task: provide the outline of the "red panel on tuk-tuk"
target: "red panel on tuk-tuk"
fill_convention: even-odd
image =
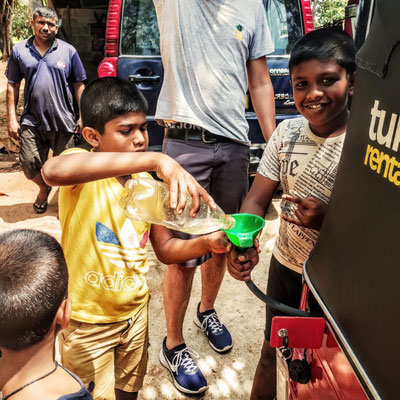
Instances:
[[[314,400],[320,399],[327,400],[366,400],[368,399],[351,366],[346,356],[338,345],[328,325],[327,331],[324,335],[323,343],[321,348],[312,350],[307,350],[307,358],[311,363],[311,380],[306,384],[300,384],[290,380],[290,392],[289,399]],[[304,353],[304,349],[293,349],[293,358]]]
[[[277,316],[272,319],[270,342],[271,347],[281,347],[283,344],[283,339],[279,334],[280,329],[286,329],[289,343],[289,347],[310,348],[317,348],[321,347],[322,343],[325,326],[325,318]]]

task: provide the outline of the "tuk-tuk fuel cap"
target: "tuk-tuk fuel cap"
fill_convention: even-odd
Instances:
[[[290,362],[289,375],[292,380],[299,383],[304,384],[308,383],[310,381],[311,377],[311,370],[310,365],[307,361],[306,359],[295,359]]]

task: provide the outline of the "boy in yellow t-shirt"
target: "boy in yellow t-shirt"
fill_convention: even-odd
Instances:
[[[145,275],[148,270],[147,254],[145,244],[150,237],[156,256],[165,264],[178,263],[210,252],[221,253],[227,252],[230,247],[224,233],[218,232],[190,240],[177,239],[164,227],[130,220],[125,217],[118,201],[126,194],[124,187],[127,180],[152,170],[170,186],[171,206],[175,206],[178,213],[183,210],[188,192],[193,198],[192,216],[197,211],[200,196],[204,197],[211,206],[213,201],[191,176],[169,157],[160,153],[146,153],[148,142],[146,112],[147,105],[145,99],[133,83],[110,77],[95,80],[86,87],[81,97],[81,111],[83,126],[82,135],[93,148],[91,152],[81,149],[71,149],[47,161],[41,171],[46,184],[61,186],[59,197],[59,211],[62,230],[62,245],[70,273],[69,296],[72,301],[72,319],[69,327],[59,334],[62,363],[86,383],[95,382],[94,399],[136,399],[146,371],[148,338],[147,315],[148,290]]]

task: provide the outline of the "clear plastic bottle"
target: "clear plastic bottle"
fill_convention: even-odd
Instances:
[[[225,214],[219,206],[212,210],[202,198],[200,202],[200,207],[195,217],[190,217],[191,201],[191,197],[188,196],[186,205],[181,215],[177,214],[175,209],[171,208],[169,204],[169,191],[168,187],[165,183],[148,178],[136,178],[128,181],[125,186],[127,193],[126,197],[123,197],[120,202],[126,216],[134,220],[144,221],[165,226],[171,229],[193,234],[204,234],[219,230],[219,229],[232,227],[234,220],[231,216]]]

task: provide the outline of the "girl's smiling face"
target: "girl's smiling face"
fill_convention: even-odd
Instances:
[[[353,94],[353,82],[348,76],[347,70],[335,62],[321,62],[315,59],[300,63],[293,67],[291,73],[291,81],[293,89],[293,95],[296,106],[300,113],[309,121],[310,127],[315,134],[322,137],[335,136],[345,132],[348,114],[347,103],[348,105],[348,96]]]

